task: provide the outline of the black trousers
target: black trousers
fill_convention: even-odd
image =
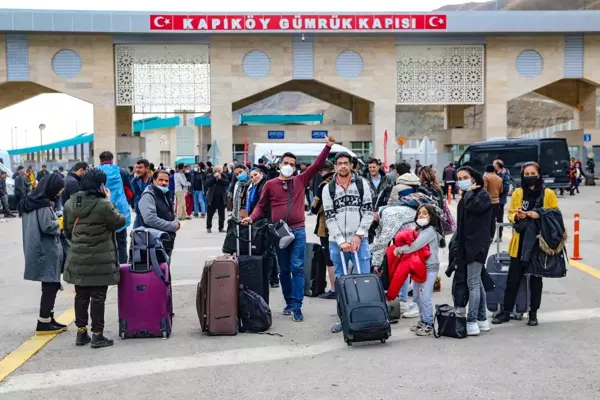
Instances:
[[[108,286],[75,286],[75,314],[76,318],[75,323],[78,328],[85,328],[88,324],[88,308],[90,309],[91,323],[91,331],[95,333],[99,333],[103,332],[105,323],[104,319],[105,311],[105,302],[107,294]]]
[[[496,223],[503,223],[504,219],[504,209],[505,205],[503,204],[493,204],[492,207],[492,215],[495,222]],[[499,237],[502,237],[503,233],[503,227],[500,227],[498,231],[499,233]],[[492,238],[495,234],[495,227],[496,225],[494,223],[494,230],[492,233]]]
[[[218,219],[219,217],[218,225],[220,230],[224,229],[225,219],[225,213],[226,205],[219,199],[213,199],[213,202],[208,206],[206,224],[207,229],[212,229],[212,222],[215,212],[219,211],[218,212]]]
[[[127,263],[128,259],[127,250],[127,229],[122,230],[124,231],[118,232],[116,233],[116,237],[118,250],[119,264],[123,264]]]
[[[515,303],[519,287],[526,270],[524,264],[517,258],[511,258],[507,280],[504,301],[504,310],[511,311],[515,308]],[[531,276],[529,278],[530,304],[530,311],[535,312],[540,308],[543,286],[543,282],[541,277]]]
[[[447,198],[448,190],[450,187],[453,199],[455,199],[456,192],[455,187],[455,182],[445,182],[444,185],[444,197]]]
[[[41,285],[42,295],[41,293],[40,308],[39,318],[49,318],[53,317],[53,312],[55,304],[56,297],[59,290],[60,290],[61,284],[60,282],[42,282]]]
[[[325,259],[326,263],[326,266],[334,266],[333,262],[331,259],[329,247],[329,237],[320,237],[320,242]]]

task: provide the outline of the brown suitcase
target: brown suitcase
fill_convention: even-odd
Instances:
[[[239,269],[237,259],[232,256],[221,256],[213,260],[206,262],[202,275],[201,281],[198,285],[196,304],[198,314],[202,330],[210,335],[236,335],[238,332],[238,301],[239,279]]]

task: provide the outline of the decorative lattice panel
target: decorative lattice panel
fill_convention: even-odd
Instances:
[[[28,45],[28,36],[19,34],[6,34],[6,56],[7,78],[8,81],[29,81],[29,68]]]
[[[67,49],[63,49],[65,50],[61,50],[55,54],[52,60],[52,67],[57,76],[64,78],[72,78],[78,75],[81,71],[82,65],[82,61],[79,55],[75,51]]]
[[[208,45],[115,45],[116,77],[116,102],[118,106],[134,106],[134,113],[152,113],[173,112],[177,110],[188,110],[194,112],[210,112],[210,74],[209,51]]]
[[[484,47],[479,45],[469,46],[404,46],[397,46],[397,104],[484,104]]]

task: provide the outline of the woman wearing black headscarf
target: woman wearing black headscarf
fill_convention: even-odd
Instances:
[[[522,187],[515,190],[511,198],[511,202],[508,214],[508,219],[513,225],[518,225],[520,221],[531,219],[539,219],[540,215],[534,209],[538,208],[553,209],[559,209],[558,200],[554,191],[544,187],[540,167],[536,162],[530,162],[523,165],[521,172],[521,183]],[[510,315],[514,308],[520,284],[527,269],[527,263],[520,260],[524,242],[517,226],[515,226],[508,250],[511,259],[508,274],[504,298],[503,312],[499,313],[493,320],[492,324],[499,324],[510,321]],[[543,284],[541,276],[529,275],[530,307],[527,325],[532,326],[538,326],[537,313],[541,303]]]
[[[487,320],[486,299],[486,292],[483,285],[482,274],[491,242],[493,221],[491,199],[488,193],[483,189],[484,183],[482,176],[470,167],[466,166],[459,169],[457,173],[458,187],[463,190],[463,195],[457,207],[457,228],[452,240],[457,249],[456,254],[456,262],[457,270],[454,280],[465,279],[468,293],[467,335],[477,335],[482,331],[490,331],[490,326]],[[459,305],[464,308],[464,303]]]
[[[61,244],[59,223],[54,212],[55,203],[64,188],[64,183],[62,177],[56,174],[49,174],[46,178],[39,182],[38,186],[25,197],[19,204],[19,211],[22,215],[22,229],[25,264],[24,279],[41,282],[42,288],[39,317],[37,324],[36,334],[41,335],[59,333],[66,330],[66,326],[57,322],[54,318],[54,306],[57,293],[61,286],[61,270],[63,263],[63,249]]]

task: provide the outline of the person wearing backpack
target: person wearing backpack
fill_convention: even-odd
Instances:
[[[370,273],[370,265],[371,255],[367,238],[369,229],[373,221],[373,208],[371,192],[368,181],[358,174],[351,172],[352,158],[348,153],[343,152],[336,154],[335,161],[336,173],[328,185],[327,190],[323,190],[323,205],[329,237],[329,244],[330,256],[334,264],[336,277],[343,276],[343,267],[342,256],[347,264],[355,259],[351,253],[357,253],[360,266],[354,266],[356,273]],[[339,333],[342,329],[341,322],[337,322],[332,328],[332,333]]]

